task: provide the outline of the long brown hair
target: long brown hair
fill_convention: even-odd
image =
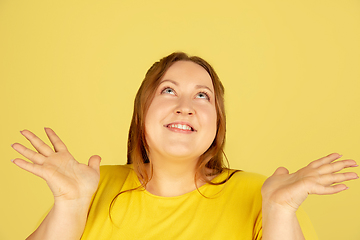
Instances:
[[[132,164],[137,175],[142,184],[145,185],[149,182],[151,178],[145,169],[145,163],[149,163],[148,154],[149,149],[145,137],[145,117],[161,79],[167,70],[177,61],[190,61],[199,65],[205,69],[211,77],[215,93],[215,104],[217,115],[217,130],[215,138],[210,147],[200,157],[197,164],[197,169],[195,179],[199,178],[211,184],[207,177],[208,173],[207,169],[210,169],[211,175],[216,175],[222,172],[225,167],[223,155],[223,150],[225,141],[226,123],[224,103],[224,88],[215,71],[208,62],[201,58],[196,56],[189,56],[182,52],[175,52],[163,58],[158,62],[154,63],[150,69],[148,70],[135,98],[133,115],[129,131],[128,142],[127,163]]]
[[[133,167],[142,185],[137,188],[123,191],[116,195],[110,204],[109,213],[116,198],[122,193],[134,190],[146,185],[150,181],[152,173],[152,167],[150,177],[146,170],[145,164],[150,162],[148,156],[149,149],[145,137],[145,117],[161,79],[167,70],[177,61],[190,61],[199,65],[205,69],[211,77],[215,93],[215,104],[217,115],[217,129],[215,138],[210,146],[199,158],[197,165],[197,169],[194,178],[196,184],[196,180],[200,179],[212,185],[219,185],[225,183],[236,171],[229,173],[228,177],[223,181],[215,183],[209,180],[208,176],[220,174],[229,165],[223,150],[225,142],[226,124],[224,101],[224,88],[217,74],[210,64],[200,57],[194,56],[189,56],[182,52],[175,52],[154,63],[147,72],[143,81],[135,97],[133,115],[129,131],[128,140],[127,164],[133,164]],[[224,155],[227,164],[225,166]]]

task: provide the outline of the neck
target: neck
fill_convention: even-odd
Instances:
[[[150,158],[151,163],[153,168],[153,172],[152,177],[146,187],[146,190],[155,195],[169,197],[182,195],[186,193],[190,192],[196,189],[195,179],[196,167],[197,159],[182,159],[172,160],[160,158]],[[198,187],[199,187],[206,183],[197,178],[196,182]],[[150,174],[150,163],[147,167],[148,174]]]

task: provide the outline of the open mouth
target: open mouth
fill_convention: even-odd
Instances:
[[[196,130],[192,127],[190,125],[184,124],[174,123],[170,123],[172,124],[165,125],[165,127],[176,130],[189,131],[196,132]]]

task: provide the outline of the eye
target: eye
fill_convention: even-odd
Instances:
[[[175,91],[171,88],[170,87],[166,87],[161,91],[162,95],[163,93],[168,94],[170,94],[175,95]]]
[[[210,99],[209,95],[205,92],[200,92],[197,94],[197,98],[202,98],[207,100],[211,100]]]

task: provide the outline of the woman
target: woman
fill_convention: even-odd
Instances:
[[[196,57],[189,57],[183,53],[174,53],[158,61],[149,69],[135,99],[134,112],[128,138],[128,164],[124,166],[105,166],[100,169],[100,156],[91,156],[88,165],[78,163],[71,155],[58,136],[49,128],[44,129],[55,149],[53,150],[27,129],[21,132],[31,143],[38,152],[34,152],[18,143],[13,144],[13,148],[33,163],[18,159],[12,160],[16,165],[46,180],[54,196],[54,206],[39,227],[28,239],[101,239],[280,239],[304,239],[295,213],[308,194],[333,194],[347,189],[344,184],[331,185],[359,177],[353,172],[335,173],[345,168],[357,166],[355,160],[345,160],[334,162],[341,155],[334,153],[313,162],[291,175],[286,168],[278,168],[273,175],[266,180],[260,175],[227,169],[223,161],[223,151],[225,136],[225,116],[223,95],[224,89],[213,68],[203,59]]]

